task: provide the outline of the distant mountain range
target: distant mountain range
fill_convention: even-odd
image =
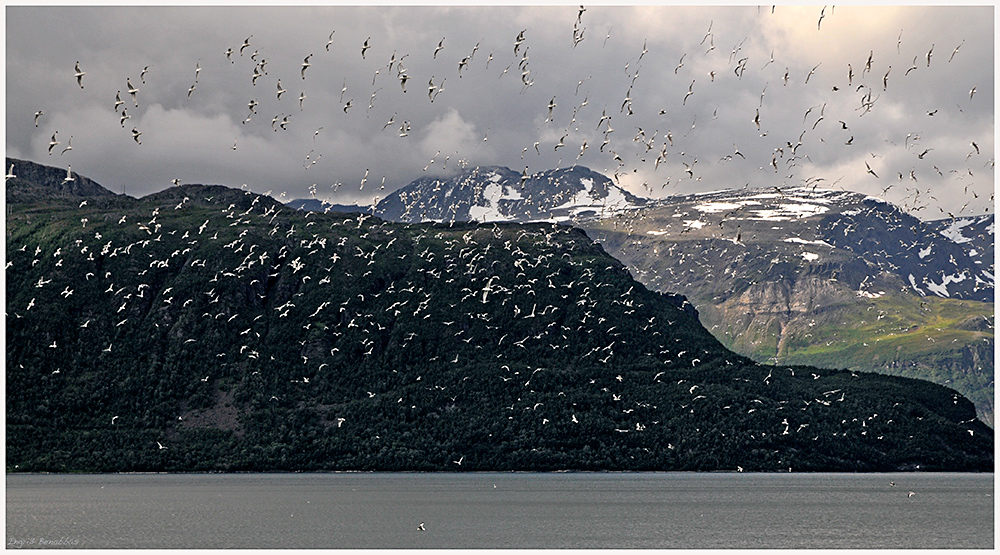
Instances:
[[[685,297],[648,290],[581,229],[548,223],[392,223],[367,214],[306,214],[286,208],[270,197],[221,186],[184,184],[139,199],[97,191],[75,191],[59,168],[33,168],[6,184],[23,199],[6,204],[6,459],[8,472],[34,471],[491,470],[640,470],[857,471],[942,470],[993,471],[994,430],[976,418],[974,404],[956,390],[922,380],[795,365],[762,365],[728,350],[704,328]],[[7,159],[21,175],[28,162]]]
[[[993,378],[994,216],[989,215],[924,222],[881,199],[851,192],[805,188],[774,188],[763,190],[733,190],[642,200],[617,186],[608,178],[581,166],[526,175],[501,167],[479,167],[446,179],[421,178],[394,192],[374,207],[374,214],[395,221],[550,221],[582,227],[611,254],[626,263],[638,280],[656,291],[683,293],[698,307],[703,323],[729,348],[760,361],[797,363],[922,377],[953,386],[972,398],[984,420],[993,424]]]
[[[348,205],[327,202],[316,199],[296,199],[287,203],[287,206],[291,207],[297,210],[301,210],[328,213],[326,212],[343,213],[372,213],[372,206]]]

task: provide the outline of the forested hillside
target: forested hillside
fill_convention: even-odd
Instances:
[[[296,212],[265,196],[219,186],[184,185],[140,199],[55,190],[66,173],[53,168],[30,182],[18,177],[6,184],[33,193],[7,205],[7,471],[352,470],[896,470],[900,469],[993,470],[993,431],[976,418],[973,403],[949,388],[913,379],[795,366],[763,366],[727,350],[703,328],[685,298],[648,291],[580,229],[549,224],[393,224],[367,215]]]

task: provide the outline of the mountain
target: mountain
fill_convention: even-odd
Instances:
[[[967,254],[974,264],[980,265],[982,269],[989,269],[989,278],[992,282],[992,270],[994,262],[994,215],[984,215],[979,217],[953,218],[928,222],[928,228],[965,249]]]
[[[29,202],[38,198],[40,194],[47,198],[52,196],[71,197],[92,197],[106,199],[117,195],[91,180],[72,171],[71,167],[64,169],[47,166],[24,160],[6,158],[6,165],[15,176],[6,180],[6,202]],[[37,184],[44,184],[40,190]]]
[[[655,291],[683,293],[699,308],[703,322],[727,347],[761,362],[794,363],[872,371],[923,378],[955,387],[975,401],[979,415],[992,425],[994,408],[993,269],[993,216],[924,222],[882,200],[853,192],[803,188],[722,191],[649,200],[630,196],[605,177],[580,166],[530,175],[520,193],[520,174],[506,168],[475,168],[447,180],[420,178],[379,203],[374,213],[394,221],[554,221],[581,226],[611,254],[626,263],[638,280]],[[528,196],[546,209],[522,210]],[[592,209],[603,201],[604,212]]]
[[[760,361],[839,367],[923,378],[955,387],[974,401],[981,417],[992,424],[994,409],[993,259],[991,218],[963,226],[970,236],[956,236],[957,223],[923,222],[878,199],[844,191],[786,189],[779,191],[731,191],[674,197],[656,202],[625,228],[608,221],[584,225],[610,252],[628,265],[641,282],[654,289],[674,291],[687,295],[700,310],[704,324],[728,347]],[[966,246],[974,242],[980,250]]]
[[[315,199],[296,199],[286,203],[286,205],[297,210],[301,210],[317,212],[352,213],[371,213],[372,209],[370,206],[350,205],[331,203]]]
[[[952,389],[921,380],[793,365],[766,366],[730,352],[706,331],[684,297],[649,291],[580,229],[550,224],[395,224],[362,213],[350,216],[289,210],[269,197],[220,186],[182,185],[140,199],[120,198],[114,207],[97,207],[93,197],[60,193],[48,181],[18,185],[34,189],[29,203],[8,203],[6,284],[7,306],[7,463],[9,471],[349,470],[735,470],[993,470],[993,430],[976,418],[973,403]]]
[[[581,166],[545,171],[529,175],[522,174],[505,167],[487,166],[464,171],[450,178],[423,177],[392,193],[376,205],[375,214],[384,219],[403,222],[452,221],[545,221],[568,222],[597,217],[605,217],[643,205],[645,201],[615,185],[606,177]]]

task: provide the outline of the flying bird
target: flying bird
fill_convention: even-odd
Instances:
[[[955,48],[949,59],[949,64],[963,44],[964,44],[965,40],[963,39],[961,43]]]
[[[87,73],[80,70],[79,61],[77,61],[75,67],[75,72],[74,77],[76,78],[77,82],[81,89],[84,88],[82,81],[82,77]]]
[[[136,94],[140,91],[132,85],[129,78],[127,78],[127,83],[128,93],[130,94],[135,106],[138,107],[137,98]]]

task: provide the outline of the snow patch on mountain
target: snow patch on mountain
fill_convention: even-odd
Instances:
[[[940,234],[959,244],[964,243],[971,242],[972,238],[964,237],[961,232],[962,228],[974,223],[976,222],[971,219],[963,219],[961,220],[957,220],[949,226],[941,231]]]
[[[924,279],[924,286],[937,295],[941,297],[950,297],[948,290],[948,283],[959,283],[964,281],[967,277],[963,272],[958,274],[943,275],[942,278],[941,283],[936,283],[926,277]]]
[[[807,244],[825,246],[831,248],[837,248],[833,245],[832,245],[825,241],[821,240],[810,241],[801,239],[801,238],[794,237],[792,238],[787,238],[783,240],[784,242],[791,243]]]
[[[485,205],[474,205],[469,207],[469,216],[470,220],[486,222],[487,221],[508,221],[514,219],[501,212],[498,205],[498,201],[502,199],[512,199],[505,187],[499,183],[500,177],[498,174],[494,174],[489,180],[489,184],[483,190],[482,195]],[[516,198],[520,199],[519,194]]]

